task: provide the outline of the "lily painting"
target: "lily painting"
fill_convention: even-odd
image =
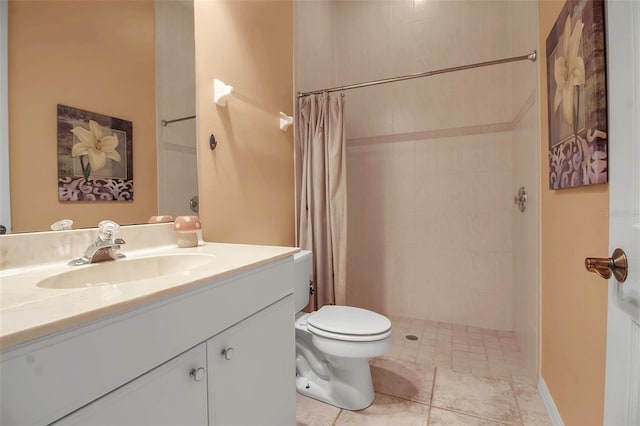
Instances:
[[[604,22],[604,2],[600,0],[567,0],[559,16],[546,41],[548,105],[549,121],[549,188],[554,189],[570,188],[579,186],[606,183],[608,179],[606,89]]]
[[[132,122],[63,105],[58,105],[58,197],[60,201],[133,201]]]
[[[97,172],[105,167],[107,159],[117,162],[121,162],[121,155],[115,150],[119,144],[118,136],[112,130],[110,135],[105,135],[102,126],[93,120],[89,120],[89,131],[81,126],[74,127],[71,132],[81,141],[73,145],[71,155],[73,157],[79,157],[83,175],[86,180],[91,176],[91,172]],[[89,162],[82,161],[85,156]]]

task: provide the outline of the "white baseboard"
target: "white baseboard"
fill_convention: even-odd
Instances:
[[[540,377],[538,383],[538,391],[544,404],[545,408],[552,425],[555,426],[564,426],[564,423],[557,408],[549,391],[542,377]]]

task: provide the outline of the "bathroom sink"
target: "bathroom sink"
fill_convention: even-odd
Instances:
[[[68,289],[101,286],[119,284],[161,277],[173,274],[189,275],[189,270],[208,264],[216,258],[212,255],[187,253],[187,254],[162,255],[103,262],[84,266],[74,267],[70,270],[45,278],[37,283],[38,287],[54,289]]]

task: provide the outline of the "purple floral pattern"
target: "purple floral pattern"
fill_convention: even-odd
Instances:
[[[63,177],[58,179],[59,196],[59,200],[64,201],[133,201],[133,180],[111,179],[92,179],[86,180],[82,178]]]
[[[551,189],[556,189],[586,185],[606,183],[608,169],[606,144],[598,143],[594,141],[590,142],[580,135],[578,135],[577,140],[573,138],[551,148],[549,152],[550,161],[549,182]]]

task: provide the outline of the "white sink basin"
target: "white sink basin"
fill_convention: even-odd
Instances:
[[[189,270],[208,264],[216,258],[212,255],[187,253],[183,254],[164,255],[109,261],[83,266],[71,266],[69,270],[46,278],[38,282],[37,286],[44,288],[57,289],[66,289],[90,287],[120,284],[160,277],[172,274],[178,274],[189,275]]]

